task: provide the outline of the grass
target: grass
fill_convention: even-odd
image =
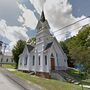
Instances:
[[[78,70],[73,68],[69,68],[68,67],[67,72],[72,75],[83,84],[86,85],[90,85],[90,74],[87,74],[86,76],[85,72],[81,72]],[[87,77],[88,77],[88,78],[87,79]]]
[[[2,66],[0,66],[0,67],[7,68],[15,69],[15,64],[2,64]]]
[[[82,90],[80,86],[74,85],[69,83],[56,80],[42,78],[35,76],[30,75],[30,74],[19,71],[12,71],[12,73],[19,77],[24,78],[22,79],[28,80],[36,84],[42,86],[40,87],[46,88],[43,90]],[[71,68],[67,70],[69,73],[78,75],[79,73],[80,72],[76,69],[73,69]],[[2,67],[5,68],[10,68],[14,69],[15,68],[15,64],[2,64]],[[89,79],[83,80],[82,79],[82,83],[86,85],[90,85],[90,78]],[[86,88],[83,90],[88,90],[90,89],[86,89]],[[89,76],[90,77],[90,73]]]
[[[88,74],[87,78],[88,76],[88,78],[84,80],[82,80],[82,83],[85,85],[90,85],[90,74]]]
[[[13,71],[13,72],[15,75],[20,77],[26,80],[28,80],[34,83],[39,85],[45,89],[43,90],[82,90],[80,86],[71,84],[66,82],[64,82],[57,80],[48,79],[42,78],[35,76],[30,75],[27,73],[26,73],[19,71]],[[83,90],[87,90],[89,89],[85,89]]]
[[[75,78],[81,80],[82,79],[86,79],[86,73],[84,72],[82,72],[77,69],[71,68],[69,68],[68,67],[67,72],[73,76],[77,77]]]
[[[79,74],[80,73],[78,69],[70,68],[68,68],[67,71],[68,73],[73,74]]]
[[[87,80],[82,80],[82,83],[85,85],[90,85],[90,79],[85,79]]]

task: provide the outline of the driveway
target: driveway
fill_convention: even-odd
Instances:
[[[29,83],[26,81],[20,78],[19,78],[8,71],[6,69],[0,68],[0,90],[41,90],[42,88],[29,82]]]

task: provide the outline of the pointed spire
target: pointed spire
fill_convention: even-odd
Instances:
[[[41,18],[40,20],[43,22],[45,21],[45,18],[44,11],[42,11]]]

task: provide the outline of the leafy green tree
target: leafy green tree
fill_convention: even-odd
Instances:
[[[69,54],[69,51],[67,46],[66,45],[62,40],[60,43],[60,45],[66,54]]]
[[[36,43],[36,38],[34,37],[30,39],[26,42],[32,45],[35,45]]]
[[[79,32],[76,37],[77,37],[77,41],[79,46],[86,46],[86,44],[90,38],[90,26],[88,25],[87,25],[83,26],[83,27]]]
[[[86,69],[89,69],[90,67],[90,49],[89,49],[85,47],[76,47],[74,48],[70,51],[70,55],[73,60],[75,60],[75,63],[78,63],[84,65]]]
[[[74,67],[73,62],[73,61],[69,55],[69,50],[65,43],[66,42],[61,41],[60,44],[60,45],[64,51],[67,55],[68,60],[67,60],[69,68],[70,67]]]
[[[23,52],[23,50],[26,44],[26,41],[22,40],[18,40],[17,43],[12,50],[13,58],[16,64],[16,69],[18,66],[19,55]]]
[[[66,53],[69,58],[69,60],[73,60],[74,63],[78,63],[83,64],[86,69],[89,69],[90,67],[90,25],[86,25],[84,26],[83,26],[77,35],[70,38],[64,41],[62,45],[61,45],[63,49]],[[67,51],[68,49],[68,53]]]

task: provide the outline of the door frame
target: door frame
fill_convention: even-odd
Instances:
[[[53,54],[51,54],[50,61],[51,66],[51,70],[55,70],[55,59]]]

